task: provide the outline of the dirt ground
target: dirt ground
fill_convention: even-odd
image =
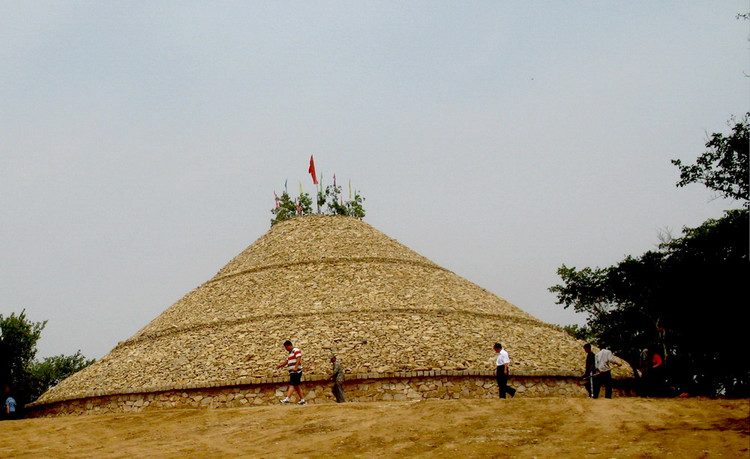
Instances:
[[[443,400],[257,407],[213,410],[165,410],[140,413],[60,417],[0,422],[0,457],[379,457],[608,457],[676,457],[681,459],[703,457],[750,457],[750,400],[664,399],[623,398],[608,400],[554,398],[503,400]]]

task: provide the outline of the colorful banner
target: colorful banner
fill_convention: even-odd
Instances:
[[[308,171],[311,175],[312,176],[313,184],[317,185],[318,183],[317,175],[316,174],[313,156],[311,155],[309,168]]]

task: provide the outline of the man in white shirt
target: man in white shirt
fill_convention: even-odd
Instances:
[[[509,369],[508,369],[510,361],[507,351],[505,351],[500,343],[495,343],[493,347],[494,351],[497,353],[496,366],[496,379],[499,390],[499,398],[506,399],[506,393],[510,394],[511,398],[515,395],[516,391],[515,389],[507,385],[507,382],[509,374]]]
[[[605,388],[605,398],[612,399],[612,378],[611,374],[612,366],[620,366],[620,364],[614,361],[614,357],[611,351],[606,349],[601,349],[595,356],[595,361],[596,373],[594,377],[593,398],[598,398],[602,384]]]

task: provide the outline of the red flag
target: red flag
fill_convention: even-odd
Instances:
[[[312,176],[313,184],[317,185],[318,184],[318,180],[317,180],[314,162],[313,156],[311,154],[309,170],[308,171],[311,175]]]

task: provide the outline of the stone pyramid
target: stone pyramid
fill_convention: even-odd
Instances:
[[[280,344],[288,338],[303,350],[306,380],[324,380],[330,368],[328,357],[334,353],[341,357],[350,380],[443,375],[491,376],[492,342],[501,341],[512,357],[514,374],[568,377],[579,374],[582,360],[580,344],[558,327],[545,324],[506,301],[434,263],[363,222],[350,217],[312,215],[278,223],[225,266],[215,276],[180,299],[132,337],[118,344],[109,354],[45,393],[34,406],[122,394],[147,394],[171,391],[260,385],[285,381],[283,371],[274,368],[285,356]]]

